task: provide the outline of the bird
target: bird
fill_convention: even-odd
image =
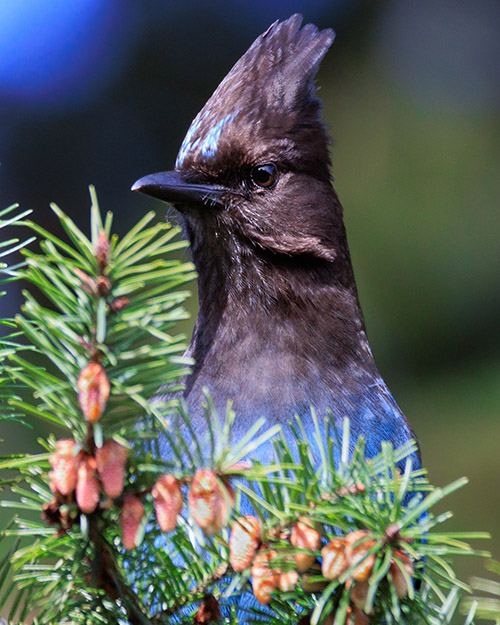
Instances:
[[[312,24],[302,25],[303,17],[297,14],[284,21],[276,21],[259,36],[228,73],[191,124],[182,143],[173,170],[144,176],[131,188],[171,204],[179,214],[198,275],[199,311],[187,355],[193,359],[192,371],[186,379],[183,394],[195,431],[200,432],[207,426],[203,407],[207,388],[217,410],[223,413],[228,400],[232,400],[236,416],[234,427],[237,437],[260,417],[284,427],[296,415],[300,416],[307,435],[313,433],[312,407],[317,415],[332,414],[339,428],[348,416],[352,441],[363,435],[367,458],[380,454],[382,441],[390,441],[396,449],[416,436],[377,369],[367,336],[349,251],[342,206],[332,184],[329,136],[321,116],[322,104],[317,94],[316,75],[320,63],[336,36],[331,29],[320,30]],[[413,454],[413,468],[421,467],[420,451]]]

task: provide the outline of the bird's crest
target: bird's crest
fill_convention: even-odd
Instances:
[[[310,23],[301,28],[302,16],[297,14],[282,22],[275,22],[257,39],[229,72],[192,123],[180,149],[176,164],[178,169],[193,163],[213,159],[227,134],[228,141],[241,136],[247,142],[252,140],[252,132],[262,135],[279,132],[282,137],[297,131],[299,127],[318,125],[320,104],[315,94],[314,79],[320,63],[335,36],[331,29],[320,31]]]

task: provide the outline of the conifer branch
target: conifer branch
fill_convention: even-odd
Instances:
[[[452,533],[437,530],[450,514],[433,514],[433,506],[467,482],[461,479],[441,489],[429,485],[424,472],[412,469],[413,442],[397,450],[386,444],[378,458],[366,459],[363,439],[351,441],[348,421],[339,429],[331,415],[317,417],[314,438],[308,441],[298,417],[285,436],[278,426],[266,430],[263,418],[235,441],[231,432],[236,416],[230,403],[224,416],[217,413],[207,393],[205,434],[196,433],[177,391],[190,363],[184,358],[185,340],[170,331],[184,317],[185,284],[194,277],[193,265],[173,259],[170,254],[186,244],[176,239],[178,230],[165,223],[154,223],[150,213],[120,240],[111,233],[112,215],[102,221],[92,189],[90,239],[59,208],[53,207],[69,238],[65,242],[32,222],[23,222],[41,237],[40,252],[25,252],[26,264],[14,270],[30,283],[22,313],[16,317],[16,327],[28,342],[21,347],[10,338],[3,346],[10,363],[3,370],[17,390],[9,399],[10,418],[42,419],[66,438],[41,440],[41,454],[1,457],[0,470],[10,471],[3,484],[14,496],[1,505],[16,509],[20,516],[2,533],[10,548],[0,567],[0,607],[9,607],[9,622],[156,625],[172,622],[207,623],[222,618],[227,623],[237,623],[237,612],[243,613],[241,598],[255,598],[247,610],[248,621],[291,624],[448,623],[468,585],[457,578],[452,565],[453,556],[487,555],[471,548],[466,541],[486,537],[481,533]],[[263,444],[274,457],[268,466],[252,459]]]

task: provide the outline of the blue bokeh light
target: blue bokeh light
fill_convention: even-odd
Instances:
[[[131,12],[128,3],[114,0],[3,0],[0,4],[0,98],[12,100],[35,107],[64,108],[92,99],[111,80],[123,63],[125,46],[130,39]]]

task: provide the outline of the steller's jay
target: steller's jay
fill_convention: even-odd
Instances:
[[[381,441],[391,441],[397,448],[415,435],[377,370],[365,332],[343,221],[343,209],[331,184],[329,140],[320,116],[321,105],[314,83],[319,64],[335,37],[331,29],[320,31],[311,23],[301,28],[302,16],[295,15],[283,22],[276,22],[257,39],[234,66],[193,121],[182,144],[173,171],[149,175],[137,181],[132,188],[172,204],[180,212],[197,270],[200,308],[188,354],[196,361],[185,383],[184,395],[194,427],[204,428],[203,387],[207,387],[217,409],[223,413],[228,399],[234,399],[236,436],[258,418],[265,415],[268,424],[286,424],[296,413],[301,416],[306,430],[312,431],[311,405],[320,416],[330,408],[340,426],[345,415],[350,418],[353,443],[360,434],[364,436],[368,457],[380,453]]]

